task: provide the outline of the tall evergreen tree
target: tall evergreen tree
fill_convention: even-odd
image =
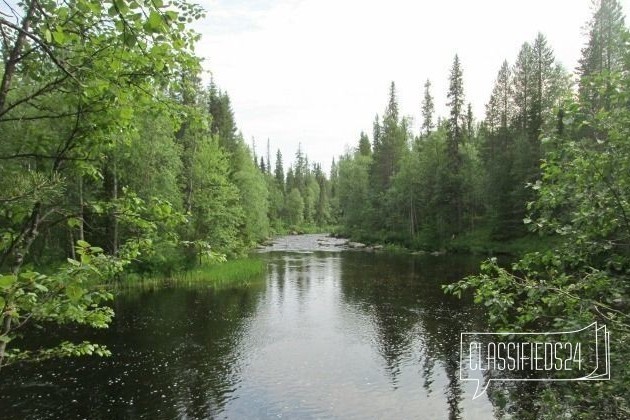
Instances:
[[[465,128],[467,141],[471,141],[473,139],[474,135],[474,131],[473,127],[474,119],[471,102],[470,104],[470,101],[467,106],[467,108],[465,118]]]
[[[458,55],[455,55],[452,67],[449,76],[448,105],[450,109],[448,123],[448,129],[446,143],[447,159],[449,172],[448,177],[445,181],[445,188],[443,193],[445,202],[447,206],[447,217],[452,221],[453,233],[461,232],[463,213],[463,197],[461,173],[462,171],[462,157],[460,151],[460,146],[463,141],[464,109],[463,111],[464,98],[463,75]]]
[[[271,174],[271,166],[270,147],[270,141],[268,137],[267,142],[267,167],[266,165],[267,174]]]
[[[512,193],[517,183],[513,176],[512,148],[514,141],[511,126],[514,112],[513,105],[513,93],[511,70],[508,62],[504,61],[499,71],[486,109],[485,130],[483,143],[481,149],[481,155],[485,169],[485,193],[488,219],[492,227],[491,234],[496,239],[505,239],[515,234],[522,226],[522,219],[519,212],[513,209],[522,207],[523,203],[515,204]]]
[[[376,150],[380,148],[381,134],[382,129],[379,116],[377,113],[373,122],[373,136],[372,151],[375,152]]]
[[[277,151],[276,158],[275,166],[274,177],[278,186],[283,193],[285,189],[284,187],[285,182],[282,158],[282,154],[279,148]]]
[[[367,135],[362,131],[360,135],[360,139],[358,149],[359,154],[363,156],[370,156],[371,154],[371,148],[369,139]]]
[[[424,85],[424,94],[422,103],[421,108],[422,123],[421,128],[421,136],[428,136],[431,132],[435,126],[433,122],[434,108],[434,101],[430,91],[431,85],[430,81],[431,80],[427,79]]]
[[[447,96],[448,100],[447,105],[450,109],[449,114],[448,150],[450,159],[452,164],[458,164],[460,159],[459,156],[459,147],[462,142],[462,130],[464,123],[464,98],[463,75],[458,55],[455,55],[449,78],[449,88]]]
[[[229,97],[226,93],[221,92],[212,79],[208,91],[208,113],[212,115],[211,124],[211,133],[218,136],[220,146],[230,153],[234,153],[236,148],[236,138],[237,128]]]
[[[506,59],[502,65],[498,73],[489,102],[486,107],[486,123],[490,131],[494,133],[501,129],[507,129],[509,123],[511,123],[513,114],[513,92],[511,76],[511,70]]]
[[[379,127],[377,137],[379,140],[374,142],[373,157],[373,164],[372,173],[375,186],[379,192],[383,192],[389,187],[391,178],[397,170],[403,151],[406,146],[406,132],[399,119],[398,99],[397,101],[395,82],[391,82],[389,92],[388,104],[384,112],[382,126]]]
[[[531,101],[531,107],[529,115],[529,133],[530,140],[536,147],[539,143],[539,139],[543,125],[547,115],[552,109],[555,104],[554,91],[559,83],[553,51],[548,45],[546,39],[542,33],[538,33],[531,48],[533,73]]]
[[[580,94],[585,102],[592,105],[592,110],[596,110],[603,105],[607,108],[608,104],[601,103],[601,93],[595,88],[590,76],[613,71],[621,71],[624,67],[623,54],[626,48],[623,35],[626,30],[621,4],[618,0],[600,0],[595,3],[597,8],[595,13],[588,25],[588,40],[586,45],[582,50],[582,55],[579,62],[578,71],[580,77],[579,88]]]
[[[531,112],[533,73],[533,64],[532,49],[530,44],[526,42],[522,46],[518,54],[513,71],[513,100],[515,107],[515,112],[514,116],[516,128],[524,133],[528,132],[529,124],[529,116]]]

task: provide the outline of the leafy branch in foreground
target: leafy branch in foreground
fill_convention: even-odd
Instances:
[[[605,71],[588,77],[589,87],[597,92],[599,106],[593,110],[593,103],[586,100],[565,104],[562,128],[544,141],[549,149],[542,164],[542,179],[530,186],[536,193],[536,200],[529,204],[530,216],[524,220],[533,231],[562,238],[561,244],[552,250],[527,254],[509,270],[499,266],[495,260],[484,262],[481,273],[444,287],[444,291],[460,296],[465,290],[474,289],[475,301],[486,305],[492,326],[501,329],[521,331],[565,331],[583,327],[595,321],[606,325],[611,332],[611,380],[599,382],[541,383],[540,396],[534,399],[535,413],[513,407],[520,417],[552,418],[560,414],[574,418],[626,418],[630,413],[630,366],[627,362],[630,346],[630,179],[630,76],[627,71]],[[624,37],[625,47],[623,59],[626,67],[630,64],[630,36],[626,33]]]
[[[0,368],[17,361],[32,360],[40,360],[53,357],[86,354],[108,355],[109,351],[101,346],[85,342],[78,344],[64,342],[56,347],[32,351],[13,348],[7,351],[7,345],[20,336],[21,331],[27,323],[52,322],[60,324],[75,323],[88,325],[97,328],[106,328],[114,315],[112,308],[101,305],[114,297],[103,287],[103,278],[112,275],[121,270],[122,266],[117,259],[104,254],[101,248],[90,246],[86,241],[79,241],[76,250],[79,260],[71,259],[54,274],[48,275],[25,269],[17,275],[13,274],[0,276],[0,307],[2,311],[0,318],[2,329],[0,337]]]

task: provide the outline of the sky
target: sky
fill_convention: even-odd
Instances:
[[[197,0],[207,11],[206,17],[194,25],[203,37],[197,47],[197,54],[204,58],[205,80],[213,77],[218,86],[229,94],[238,126],[249,143],[255,140],[257,154],[266,156],[267,138],[271,144],[272,165],[278,148],[282,151],[286,168],[293,159],[299,143],[311,162],[320,162],[327,171],[333,158],[356,146],[362,129],[370,135],[375,114],[382,115],[387,103],[390,81],[396,82],[401,115],[413,117],[413,129],[417,133],[424,81],[431,80],[437,115],[446,115],[448,76],[454,55],[458,54],[462,65],[466,100],[471,102],[475,118],[481,120],[497,73],[505,58],[512,65],[522,44],[533,40],[539,31],[545,35],[559,62],[573,73],[586,40],[585,27],[593,12],[592,0],[414,0],[361,1],[349,0]],[[630,14],[630,0],[621,0],[626,16]]]

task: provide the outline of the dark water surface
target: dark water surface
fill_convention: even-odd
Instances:
[[[205,288],[167,288],[156,291],[133,291],[118,297],[115,303],[116,319],[107,331],[81,331],[81,336],[108,345],[114,355],[109,358],[74,358],[7,368],[0,373],[0,419],[78,418],[124,419],[129,418],[165,419],[228,418],[407,418],[430,419],[453,418],[493,418],[493,409],[486,396],[473,400],[474,383],[460,381],[458,368],[460,332],[484,330],[483,315],[470,304],[444,295],[439,286],[476,271],[480,258],[457,256],[415,256],[340,250],[339,244],[314,235],[298,239],[288,239],[259,256],[269,264],[266,277],[248,287],[216,291]],[[61,335],[72,339],[72,333],[52,333],[47,330],[37,335],[38,344],[57,343]],[[312,241],[294,248],[292,241]]]

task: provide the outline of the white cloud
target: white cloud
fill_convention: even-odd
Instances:
[[[558,58],[568,69],[573,70],[584,42],[583,27],[591,15],[590,0],[491,0],[479,1],[453,0],[431,1],[283,0],[274,2],[269,0],[247,1],[203,1],[209,16],[196,27],[204,35],[197,51],[207,59],[206,68],[211,70],[219,86],[230,94],[237,121],[247,139],[256,138],[259,152],[266,148],[266,139],[271,138],[273,156],[279,147],[285,157],[292,158],[300,142],[312,161],[319,161],[327,168],[333,156],[343,153],[345,144],[356,145],[361,129],[370,133],[374,114],[382,112],[386,104],[389,81],[394,80],[397,85],[402,113],[418,118],[423,84],[427,78],[431,79],[438,112],[444,115],[448,73],[455,53],[459,54],[464,70],[465,91],[477,117],[481,117],[496,74],[503,60],[513,61],[522,43],[533,39],[539,30],[546,35]]]

